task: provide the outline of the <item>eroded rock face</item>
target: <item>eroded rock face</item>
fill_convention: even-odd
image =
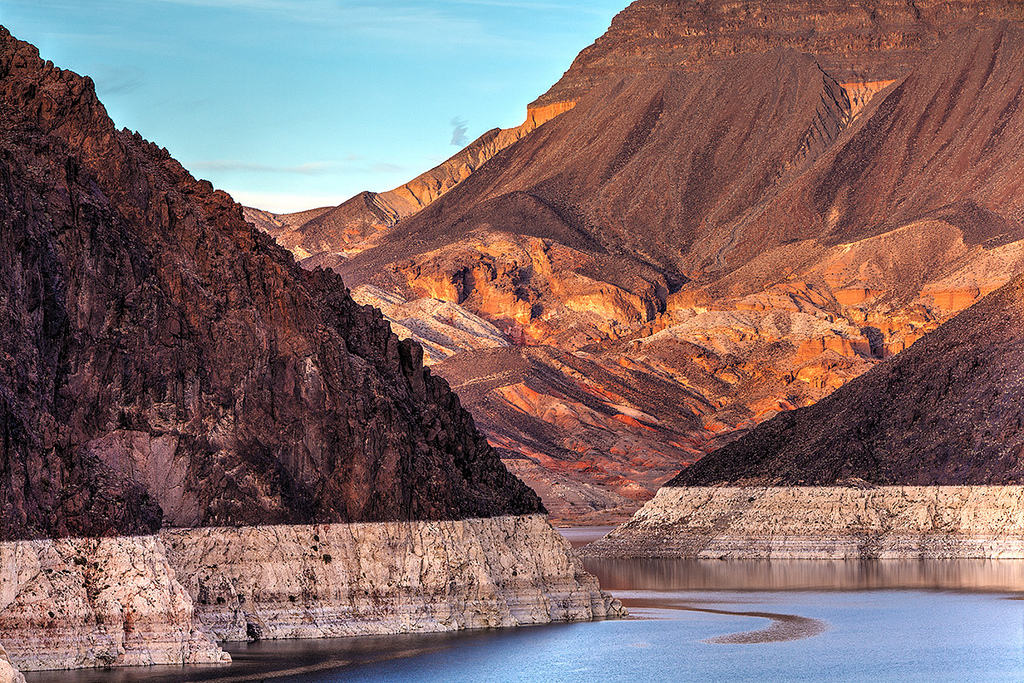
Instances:
[[[624,615],[620,604],[599,589],[596,579],[586,572],[565,541],[541,515],[466,520],[165,530],[162,535],[170,560],[195,601],[201,620],[222,640],[325,637],[452,630],[585,620]]]
[[[165,664],[227,663],[231,658],[219,648],[211,635],[197,620],[191,599],[176,579],[159,538],[151,536],[90,539],[54,539],[0,542],[0,638],[12,662],[23,671],[47,669]]]
[[[581,551],[591,557],[644,557],[718,559],[1024,559],[1024,486],[890,486],[690,487],[666,486],[625,524]]]
[[[449,518],[537,512],[542,507],[533,492],[507,472],[445,383],[422,368],[420,346],[397,340],[377,311],[354,303],[336,274],[298,268],[289,254],[243,220],[240,207],[205,181],[196,181],[164,151],[112,125],[89,80],[40,60],[36,49],[1,30],[0,47],[0,252],[18,257],[0,261],[0,433],[0,539],[149,533],[164,524],[183,526],[218,524]]]

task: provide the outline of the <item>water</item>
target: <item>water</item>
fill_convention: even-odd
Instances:
[[[587,565],[630,610],[631,619],[477,632],[228,645],[235,661],[230,667],[163,667],[28,675],[29,681],[90,682],[238,681],[275,680],[308,683],[326,681],[499,681],[774,680],[785,681],[826,679],[924,681],[947,680],[1024,681],[1024,599],[1024,561],[802,562],[644,561],[590,560]],[[567,532],[574,545],[582,544],[608,529],[600,528]]]

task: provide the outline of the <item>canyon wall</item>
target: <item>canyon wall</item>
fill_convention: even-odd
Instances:
[[[789,486],[769,487],[698,486],[692,487],[663,487],[631,520],[581,551],[591,557],[734,559],[1024,559],[1024,486]]]
[[[25,678],[12,664],[2,644],[0,644],[0,683],[25,683]]]
[[[194,600],[201,619],[221,640],[327,637],[487,628],[621,616],[624,612],[618,602],[600,591],[596,579],[586,572],[565,541],[540,514],[468,520],[164,530],[162,534],[170,561]]]

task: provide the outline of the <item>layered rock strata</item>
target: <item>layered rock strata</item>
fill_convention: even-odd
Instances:
[[[447,521],[214,528],[162,531],[169,558],[194,600],[202,621],[222,640],[328,637],[498,627],[623,616],[621,605],[599,589],[596,579],[585,571],[566,543],[541,514]]]
[[[664,487],[626,523],[581,551],[586,557],[739,559],[1024,559],[1024,486],[902,486],[858,487],[854,486],[706,487]]]
[[[49,669],[166,664],[229,663],[230,659],[197,620],[190,597],[176,579],[159,538],[154,536],[0,542],[0,638],[11,662],[23,671]]]

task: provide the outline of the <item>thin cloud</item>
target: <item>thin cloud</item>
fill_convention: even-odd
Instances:
[[[193,161],[185,165],[192,170],[203,172],[236,172],[262,174],[285,174],[310,176],[336,174],[357,174],[399,172],[407,169],[403,166],[387,162],[365,163],[352,163],[363,159],[357,155],[347,155],[343,161],[316,161],[293,165],[271,164],[241,160],[222,159]]]
[[[234,171],[260,173],[276,173],[310,175],[319,175],[334,172],[341,169],[342,165],[338,162],[326,161],[309,162],[297,165],[278,165],[250,162],[238,160],[206,160],[191,163],[191,167],[197,170],[210,171]]]
[[[113,65],[102,65],[96,69],[91,70],[91,75],[101,95],[125,94],[137,91],[145,84],[144,73],[137,67]]]
[[[406,1],[387,3],[355,2],[339,0],[307,0],[299,12],[292,0],[155,0],[160,3],[200,8],[247,12],[273,13],[282,22],[312,24],[327,30],[338,31],[406,44],[438,44],[437,36],[445,36],[444,45],[486,45],[492,48],[524,49],[530,44],[495,33],[478,20],[461,15],[454,7],[443,8],[444,2],[436,5],[410,3]],[[143,0],[121,0],[138,3]]]
[[[452,132],[450,144],[461,148],[465,146],[468,141],[467,136],[468,122],[460,117],[453,117],[450,122],[452,128]]]

